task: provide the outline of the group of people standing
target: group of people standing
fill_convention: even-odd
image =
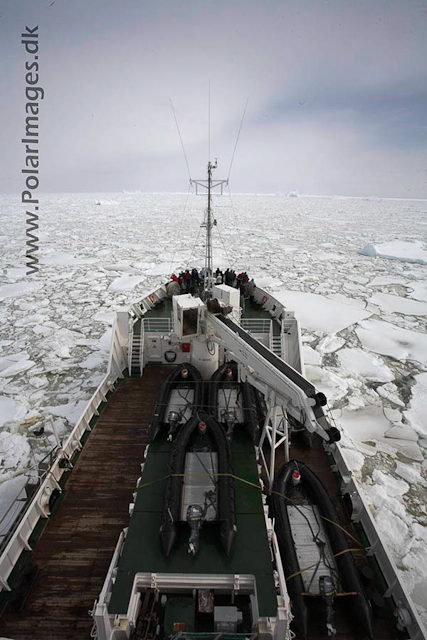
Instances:
[[[233,269],[227,269],[223,273],[218,267],[213,275],[214,283],[218,285],[223,284],[239,289],[241,293],[244,297],[249,297],[255,286],[254,280],[249,278],[247,272],[242,272],[237,275]],[[205,275],[205,269],[203,268],[199,271],[195,268],[190,270],[188,269],[181,271],[178,276],[172,273],[171,281],[177,283],[180,287],[182,293],[188,293],[195,294],[199,293],[199,287],[204,285]]]

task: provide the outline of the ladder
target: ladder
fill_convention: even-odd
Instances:
[[[280,358],[282,358],[282,339],[281,335],[271,335],[270,338],[270,342],[269,347],[272,352]]]

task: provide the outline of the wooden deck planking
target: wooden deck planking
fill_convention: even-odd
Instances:
[[[93,621],[88,614],[100,592],[121,530],[129,524],[128,506],[138,478],[145,447],[148,441],[147,427],[151,418],[160,385],[170,372],[170,366],[155,366],[148,366],[142,378],[124,380],[105,406],[85,446],[65,487],[63,500],[57,512],[50,520],[35,547],[30,560],[40,568],[40,574],[21,613],[13,613],[7,609],[0,619],[0,634],[18,640],[31,638],[35,640],[85,639],[89,637]]]

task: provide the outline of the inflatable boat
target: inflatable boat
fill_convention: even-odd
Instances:
[[[207,384],[206,404],[208,413],[216,418],[226,429],[228,439],[231,441],[235,426],[240,425],[246,428],[252,440],[255,441],[258,431],[258,415],[254,389],[248,382],[240,382],[238,378],[238,367],[236,362],[230,360],[217,369]]]
[[[188,551],[194,555],[198,552],[200,541],[200,529],[204,523],[213,524],[218,527],[220,540],[225,553],[229,555],[237,532],[233,467],[229,443],[223,429],[214,418],[201,411],[184,425],[173,442],[170,463],[170,474],[167,482],[162,522],[160,533],[164,553],[169,556],[178,536],[179,523],[187,522],[191,534],[188,543]]]
[[[374,637],[371,605],[367,597],[352,554],[349,548],[347,536],[339,523],[338,515],[329,494],[320,480],[304,463],[292,460],[281,468],[276,481],[272,498],[272,509],[275,520],[275,528],[294,617],[293,626],[298,638],[304,640],[310,636],[310,627],[309,602],[313,597],[322,598],[326,606],[326,624],[328,635],[339,636],[339,629],[335,629],[334,598],[340,594],[349,599],[355,620],[370,639]]]
[[[149,427],[150,440],[154,440],[158,436],[163,427],[169,426],[169,437],[172,439],[180,427],[193,415],[202,407],[203,397],[203,383],[201,375],[196,367],[188,363],[183,363],[175,368],[165,381],[162,386],[157,399],[156,406],[152,420]]]

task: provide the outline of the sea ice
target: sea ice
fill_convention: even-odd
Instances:
[[[20,419],[24,416],[26,411],[25,407],[11,398],[0,394],[0,427],[10,421]]]
[[[390,275],[392,276],[386,275],[388,276],[375,276],[373,280],[369,283],[368,287],[377,286],[383,286],[393,284],[400,284],[405,286],[408,281],[401,276],[396,276]]]
[[[321,357],[320,353],[311,347],[307,345],[303,345],[303,358],[305,365],[321,365]]]
[[[388,382],[388,383],[381,386],[378,386],[376,390],[379,395],[389,401],[399,406],[404,407],[405,405],[403,401],[400,398],[398,394],[398,389],[396,385],[392,382]]]
[[[361,376],[367,380],[383,382],[388,382],[394,379],[394,375],[381,359],[370,354],[360,349],[356,349],[344,348],[337,352],[338,358],[342,367],[351,374]]]
[[[427,437],[427,373],[422,373],[415,376],[416,384],[412,388],[412,395],[409,407],[404,413],[405,420],[419,435],[425,438]]]
[[[364,348],[377,353],[393,357],[400,360],[410,360],[417,361],[426,366],[427,366],[427,335],[421,333],[400,328],[389,323],[378,320],[365,320],[360,323],[360,327],[356,328],[356,333]]]
[[[79,401],[74,401],[63,404],[56,406],[46,406],[44,410],[46,414],[52,414],[56,416],[64,417],[70,424],[74,425],[80,417],[87,405],[87,400],[81,400]]]
[[[406,548],[407,544],[407,540],[409,532],[409,528],[403,518],[393,513],[388,505],[380,507],[375,516],[375,520],[381,536],[390,550],[398,557],[402,555],[402,550]]]
[[[372,476],[372,480],[377,483],[384,487],[387,494],[392,497],[396,497],[401,496],[408,492],[410,487],[404,480],[399,480],[389,475],[378,469],[374,469]]]
[[[288,290],[279,290],[274,296],[287,308],[295,311],[301,325],[310,330],[328,333],[337,333],[361,320],[369,317],[371,313],[358,308],[349,304],[345,304],[341,301],[332,300],[315,294]]]
[[[420,241],[415,241],[409,242],[397,240],[378,244],[367,244],[364,248],[359,251],[360,254],[372,257],[376,257],[394,259],[412,263],[427,264],[427,252],[425,249],[425,244]]]
[[[2,431],[0,434],[0,476],[3,480],[11,477],[16,474],[16,470],[22,469],[28,466],[30,459],[30,445],[25,437],[16,433],[11,433],[8,431]]]
[[[348,391],[348,384],[345,379],[326,369],[317,366],[307,365],[305,368],[305,372],[307,377],[315,386],[317,390],[324,393],[330,406],[332,406],[346,395]]]
[[[19,353],[6,356],[0,358],[0,377],[7,377],[14,376],[19,373],[21,373],[29,369],[35,365],[35,362],[29,360],[29,356],[28,352],[24,351]]]
[[[129,276],[127,277],[122,277],[118,278],[111,282],[108,288],[111,291],[117,292],[124,291],[129,291],[134,289],[138,285],[145,280],[145,276]]]
[[[416,442],[410,440],[398,438],[392,438],[386,435],[394,425],[385,416],[382,407],[370,405],[356,410],[343,409],[339,411],[335,410],[333,413],[335,418],[344,431],[352,440],[356,445],[358,450],[367,455],[375,455],[378,450],[400,452],[408,458],[419,462],[423,460],[424,458],[420,448]]]
[[[427,304],[413,300],[412,299],[399,296],[382,293],[375,293],[370,299],[370,303],[374,304],[388,312],[423,316],[427,315]]]
[[[421,473],[421,465],[417,465],[415,462],[410,465],[396,460],[395,474],[401,477],[409,483],[421,486],[427,486],[427,481],[423,477]]]
[[[332,353],[336,351],[342,347],[345,343],[344,338],[339,337],[334,334],[326,336],[320,340],[317,346],[317,350],[321,353]]]
[[[427,302],[427,284],[424,282],[411,282],[407,285],[410,290],[409,297],[410,297],[423,302]]]
[[[18,297],[24,294],[28,295],[34,293],[41,288],[42,284],[35,282],[21,282],[14,284],[6,284],[0,287],[0,299],[4,298]]]

